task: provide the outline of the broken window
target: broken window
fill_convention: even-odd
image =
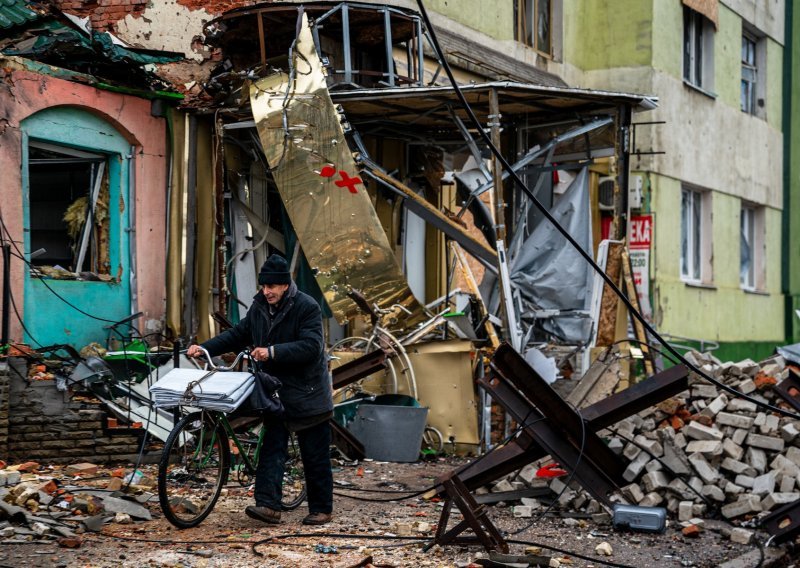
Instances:
[[[741,208],[740,225],[740,285],[743,289],[752,291],[764,288],[764,264],[763,260],[764,236],[764,208],[749,204],[743,203]]]
[[[683,187],[681,205],[681,254],[680,258],[681,278],[689,283],[707,283],[711,278],[710,261],[710,193],[702,191]]]
[[[520,42],[546,55],[552,55],[552,0],[515,0],[515,39]]]
[[[741,110],[749,114],[755,114],[756,104],[756,89],[757,77],[756,54],[756,41],[754,37],[747,33],[743,33],[742,37],[741,58],[742,69],[741,86]]]
[[[740,258],[740,283],[743,288],[748,289],[753,289],[755,285],[754,270],[754,258],[755,254],[754,245],[754,224],[755,212],[753,208],[745,206],[741,208],[740,227],[740,241],[741,245]]]
[[[78,150],[64,146],[36,141],[30,141],[28,162],[31,263],[36,268],[31,275],[64,278],[93,275],[102,280],[110,280],[109,237],[109,189],[106,155]]]
[[[707,91],[713,90],[713,39],[714,33],[711,22],[701,14],[688,7],[684,7],[684,40],[683,63],[683,77],[686,82],[694,86]]]

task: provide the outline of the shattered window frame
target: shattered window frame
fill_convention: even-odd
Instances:
[[[554,12],[553,5],[554,0],[515,0],[514,8],[515,24],[515,40],[533,49],[537,52],[547,57],[553,57],[553,16]],[[542,43],[547,43],[543,47]]]
[[[711,252],[711,192],[689,186],[683,186],[681,190],[680,231],[680,277],[686,284],[701,285],[710,285],[712,281]]]
[[[27,142],[28,214],[28,228],[31,247],[31,276],[35,278],[83,279],[89,281],[110,281],[110,216],[109,155],[101,152],[78,149],[55,142],[29,138]],[[70,243],[68,247],[59,251],[56,247],[59,239]],[[59,195],[59,182],[61,189],[69,195]]]
[[[743,201],[741,205],[740,220],[740,286],[743,290],[753,292],[759,291],[765,288],[764,234],[765,230],[765,208],[756,204]]]
[[[714,80],[714,33],[713,25],[707,18],[700,13],[684,5],[683,22],[683,80],[687,84],[713,96]]]
[[[757,56],[758,43],[756,38],[751,34],[743,30],[742,37],[741,60],[741,85],[740,100],[741,110],[748,114],[754,115],[756,112],[756,88],[758,79]]]

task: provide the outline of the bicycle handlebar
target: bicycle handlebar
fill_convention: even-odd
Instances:
[[[198,347],[202,352],[206,359],[210,368],[214,370],[221,371],[233,371],[235,367],[239,364],[241,360],[245,357],[249,358],[249,351],[243,351],[238,354],[232,364],[228,366],[218,365],[214,364],[210,355],[206,349],[198,345]]]

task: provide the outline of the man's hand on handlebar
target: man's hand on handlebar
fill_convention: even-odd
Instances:
[[[199,357],[204,356],[204,349],[197,344],[192,344],[187,350],[186,355],[189,357],[195,358]]]
[[[258,361],[266,361],[269,357],[269,349],[265,347],[256,347],[251,351],[250,355],[253,360]]]

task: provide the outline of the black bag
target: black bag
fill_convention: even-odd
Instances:
[[[284,408],[278,392],[282,384],[279,379],[263,371],[256,371],[254,374],[255,379],[254,384],[254,388],[247,402],[247,406],[249,411],[267,416],[276,417],[281,417],[284,412]]]

